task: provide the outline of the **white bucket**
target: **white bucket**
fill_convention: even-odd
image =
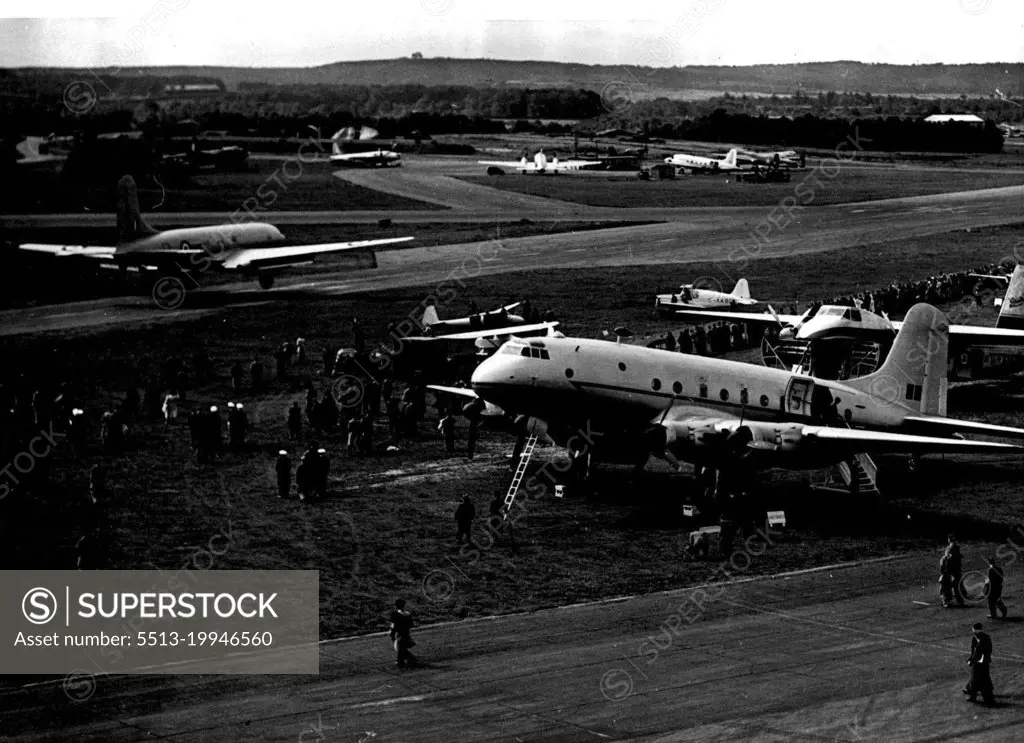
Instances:
[[[555,485],[554,497],[559,498],[563,498],[565,491],[565,485]]]

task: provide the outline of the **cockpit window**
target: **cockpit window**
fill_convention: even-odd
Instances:
[[[506,345],[502,348],[501,353],[505,354],[514,355],[520,355],[520,349],[525,350],[525,348],[521,346],[515,345]]]
[[[546,360],[550,359],[549,351],[533,347],[522,347],[520,355],[527,358],[534,358]]]

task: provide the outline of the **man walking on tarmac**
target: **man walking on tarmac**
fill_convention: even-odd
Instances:
[[[411,654],[410,649],[416,644],[411,635],[413,620],[411,613],[405,609],[406,603],[405,599],[396,599],[395,607],[390,616],[390,638],[397,655],[397,667],[417,666],[417,659]]]
[[[985,704],[989,706],[994,704],[993,686],[990,674],[991,655],[993,651],[991,637],[982,631],[983,625],[979,622],[973,625],[973,634],[970,657],[968,661],[971,669],[970,681],[963,691],[971,702],[976,702],[976,696],[980,693]]]

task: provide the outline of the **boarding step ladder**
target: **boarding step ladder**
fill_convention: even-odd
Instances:
[[[521,452],[519,461],[508,490],[504,499],[502,522],[507,521],[516,496],[526,472],[528,465],[536,446],[538,439],[538,435],[532,434],[526,438]]]
[[[877,466],[869,455],[862,453],[857,455],[852,462],[840,462],[831,470],[823,483],[814,486],[814,490],[824,492],[846,494],[881,495],[877,485]]]

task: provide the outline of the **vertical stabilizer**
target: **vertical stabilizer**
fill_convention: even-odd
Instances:
[[[119,244],[124,244],[145,236],[157,234],[157,230],[151,227],[143,218],[140,211],[137,188],[133,178],[129,175],[125,175],[118,181],[117,206],[117,220],[118,240]]]
[[[738,150],[734,148],[728,151],[724,160],[724,165],[734,167],[737,165]]]
[[[1018,264],[1012,274],[1009,283],[996,324],[997,328],[1024,330],[1024,264]]]
[[[424,309],[422,320],[422,325],[428,327],[439,322],[440,320],[436,308],[433,304],[429,304]]]
[[[910,309],[883,364],[877,371],[867,376],[848,380],[845,384],[892,403],[904,406],[918,414],[946,416],[948,337],[949,324],[944,314],[931,305],[920,303]]]
[[[730,295],[740,299],[750,299],[751,297],[748,282],[745,278],[740,278]]]

